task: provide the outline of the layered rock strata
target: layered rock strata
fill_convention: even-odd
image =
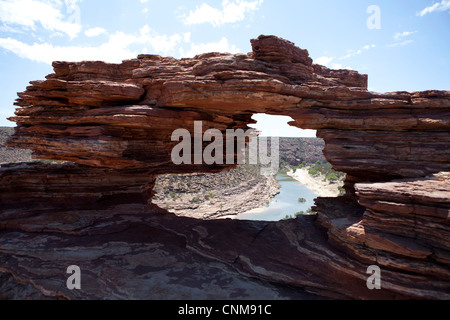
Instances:
[[[348,70],[333,70],[314,64],[306,51],[285,40],[270,35],[251,40],[253,52],[246,54],[209,53],[181,60],[153,55],[142,55],[119,64],[96,62],[54,62],[54,72],[43,81],[35,81],[18,97],[16,116],[11,118],[18,126],[9,146],[32,149],[36,157],[72,161],[77,165],[19,165],[0,169],[4,192],[0,206],[2,211],[1,252],[5,262],[0,268],[22,283],[31,283],[43,293],[55,297],[90,298],[105,294],[109,297],[153,297],[134,281],[141,276],[148,280],[154,272],[159,272],[161,282],[145,282],[161,291],[162,283],[183,283],[180,277],[168,278],[166,272],[175,273],[178,258],[193,254],[201,256],[205,268],[215,261],[244,275],[281,285],[295,286],[315,295],[337,298],[417,298],[450,299],[449,256],[449,198],[450,144],[448,132],[450,127],[450,91],[376,93],[367,91],[367,76]],[[317,217],[275,223],[235,221],[203,221],[166,215],[148,203],[155,175],[161,173],[215,172],[235,166],[198,164],[174,165],[170,156],[174,143],[170,134],[179,127],[194,132],[194,121],[203,121],[202,132],[214,127],[225,135],[226,129],[246,129],[254,113],[292,116],[291,125],[305,129],[316,129],[325,143],[324,155],[336,170],[347,173],[345,197],[316,199]],[[76,246],[95,285],[84,292],[68,292],[56,274],[62,266],[74,261],[70,254]],[[381,290],[369,290],[366,284],[368,266],[375,264],[383,270]],[[189,278],[199,285],[208,279],[200,277]],[[41,211],[38,199],[49,199]],[[47,254],[48,250],[60,253],[62,258]],[[30,227],[28,214],[33,215],[34,227]],[[57,260],[61,264],[55,269],[48,267]],[[171,293],[160,291],[160,297],[170,297]],[[14,201],[20,193],[22,202]],[[72,215],[73,221],[64,221]]]
[[[4,165],[0,169],[0,192],[1,214],[0,229],[18,228],[30,231],[55,230],[74,221],[84,222],[94,220],[100,216],[107,215],[111,208],[119,206],[125,211],[147,206],[153,195],[153,187],[156,179],[156,175],[149,174],[148,171],[136,169],[130,170],[118,170],[103,168],[94,168],[71,163],[61,163],[45,164],[41,162],[29,162],[25,163]]]

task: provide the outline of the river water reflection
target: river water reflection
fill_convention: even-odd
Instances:
[[[250,211],[237,215],[235,219],[248,220],[277,221],[282,219],[287,215],[294,216],[297,212],[301,211],[305,212],[314,205],[314,199],[318,197],[313,191],[302,185],[296,180],[281,172],[277,174],[276,178],[281,187],[280,189],[280,193],[273,198],[269,206],[262,208],[254,209]],[[297,200],[303,197],[306,201],[302,203]]]

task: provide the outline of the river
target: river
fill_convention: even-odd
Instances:
[[[294,216],[297,212],[301,211],[305,212],[314,205],[314,199],[318,197],[313,191],[302,185],[296,180],[281,172],[276,175],[276,178],[281,187],[280,189],[280,193],[275,196],[267,207],[255,209],[239,214],[234,218],[244,220],[278,221],[288,215]],[[303,204],[297,200],[302,197],[306,200]]]

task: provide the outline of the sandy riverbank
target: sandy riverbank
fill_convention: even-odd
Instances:
[[[338,187],[343,185],[343,182],[340,181],[335,183],[331,183],[330,181],[324,181],[324,175],[319,175],[316,177],[314,177],[308,173],[308,168],[300,168],[295,171],[295,173],[291,170],[287,172],[287,175],[295,179],[315,193],[320,197],[337,197],[340,192]]]

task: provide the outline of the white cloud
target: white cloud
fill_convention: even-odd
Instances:
[[[339,58],[324,56],[318,58],[314,60],[314,63],[325,66],[331,69],[337,69],[335,70],[342,69],[355,70],[354,68],[348,65],[344,66],[343,64],[335,62],[335,60],[342,60],[361,54],[365,51],[369,50],[376,47],[375,43],[370,45],[366,45],[361,48],[362,49],[354,50],[349,50],[347,55]]]
[[[370,48],[374,48],[377,46],[374,44],[370,45],[366,45],[363,47],[361,48],[364,50],[369,50]]]
[[[408,40],[403,40],[402,42],[402,39],[411,35],[417,33],[417,31],[407,31],[403,32],[400,32],[395,34],[393,37],[397,42],[387,45],[387,47],[393,47],[404,46],[409,44],[413,42],[414,41],[410,39]]]
[[[316,59],[315,59],[314,63],[321,65],[328,66],[330,62],[335,58],[333,57],[329,57],[323,56],[321,57],[320,57]]]
[[[222,37],[220,41],[214,42],[196,44],[194,43],[190,43],[190,49],[186,52],[180,48],[180,55],[183,57],[193,57],[198,54],[212,52],[218,52],[237,53],[242,52],[234,45],[230,45],[227,38]]]
[[[77,5],[78,0],[65,0],[65,5],[59,0],[50,0],[44,1],[40,0],[4,0],[0,2],[0,21],[7,26],[20,26],[26,29],[36,30],[38,25],[51,32],[63,32],[72,38],[76,37],[81,30],[81,26],[79,16],[79,9]]]
[[[183,22],[187,25],[191,25],[209,23],[216,27],[228,23],[232,23],[241,21],[245,19],[246,14],[258,10],[263,1],[264,0],[245,1],[247,0],[223,0],[221,9],[212,7],[206,3],[202,3],[201,5],[196,7],[194,11],[190,11],[187,17],[185,16],[182,17]]]
[[[341,69],[343,68],[342,64],[335,63],[331,65],[331,68],[334,69]]]
[[[348,51],[347,55],[343,56],[338,59],[342,60],[347,59],[361,54],[365,51],[372,49],[370,48],[374,48],[377,46],[374,44],[370,44],[372,45],[366,45],[361,48],[362,49],[354,50],[348,50]]]
[[[22,33],[23,35],[24,31],[18,28],[16,28],[6,25],[2,25],[1,27],[0,25],[0,30],[1,32],[10,33]]]
[[[38,62],[42,62],[50,64],[54,61],[71,61],[94,60],[100,60],[108,62],[119,62],[125,59],[135,58],[140,53],[145,53],[141,48],[151,48],[151,52],[164,55],[171,53],[175,53],[175,49],[182,43],[187,42],[190,38],[190,34],[160,35],[152,31],[148,25],[146,25],[140,29],[139,34],[128,34],[121,32],[117,32],[109,36],[108,41],[98,46],[93,47],[87,46],[56,46],[49,43],[38,43],[28,44],[12,38],[0,38],[0,47],[10,51],[23,58]],[[132,46],[138,50],[131,50]]]
[[[130,44],[134,44],[149,45],[158,53],[166,55],[174,52],[175,48],[186,39],[185,34],[175,34],[170,36],[164,35],[160,35],[155,32],[153,32],[149,26],[146,25],[142,28],[141,28],[139,36],[133,36],[125,35],[125,38],[129,38]]]
[[[98,47],[65,46],[67,47],[55,46],[49,43],[34,43],[31,45],[27,44],[12,38],[0,38],[0,47],[8,50],[23,58],[38,62],[42,62],[50,64],[54,61],[62,60],[63,61],[101,60],[109,62],[119,62],[123,59],[133,57],[133,53],[124,47],[115,47],[113,43],[108,44],[104,44]]]
[[[224,52],[235,53],[242,52],[234,45],[229,43],[228,38],[222,37],[219,41],[206,43],[195,43],[191,42],[191,32],[169,35],[160,35],[153,31],[148,25],[144,25],[137,34],[132,34],[121,32],[117,32],[108,36],[108,41],[96,46],[60,46],[45,42],[29,44],[23,42],[12,38],[0,38],[0,47],[12,52],[20,57],[34,61],[50,64],[54,61],[68,61],[99,60],[107,62],[118,63],[125,59],[135,58],[140,53],[151,53],[176,56],[177,52],[179,57],[192,57],[198,54],[210,52]]]
[[[406,40],[404,41],[395,43],[387,45],[389,47],[393,47],[404,46],[409,44],[413,42],[413,40]]]
[[[94,28],[92,28],[85,31],[85,35],[89,37],[94,37],[98,36],[107,32],[104,28],[96,27]]]
[[[190,41],[191,36],[191,32],[186,32],[188,33],[183,33],[183,38],[184,42],[185,42],[189,43]]]
[[[448,10],[450,14],[450,0],[442,0],[442,1],[435,3],[432,5],[425,8],[416,15],[421,17],[429,13],[437,12],[442,11],[446,11]]]
[[[366,51],[367,51],[376,47],[375,43],[369,45],[365,45],[359,49],[357,50],[347,50],[347,54],[345,56],[337,57],[339,58],[324,56],[320,57],[314,60],[314,63],[325,66],[331,69],[345,69],[354,70],[354,68],[348,65],[344,67],[343,64],[335,62],[335,60],[343,60],[351,58],[361,54]]]
[[[327,67],[331,69],[348,69],[352,70],[353,68],[349,66],[344,67],[342,64],[338,63],[332,63],[332,61],[336,58],[332,57],[328,57],[324,56],[323,57],[319,57],[319,58],[314,60],[314,63],[322,65]]]
[[[255,124],[251,124],[248,126],[254,128],[262,132],[258,135],[261,137],[316,137],[316,130],[306,130],[297,128],[297,127],[288,125],[288,122],[294,121],[291,117],[287,116],[276,116],[264,114],[255,114],[251,117],[258,122]]]
[[[397,33],[394,35],[394,39],[399,40],[402,38],[409,36],[417,32],[417,31],[410,32],[408,31],[404,31],[406,32],[401,32]]]

